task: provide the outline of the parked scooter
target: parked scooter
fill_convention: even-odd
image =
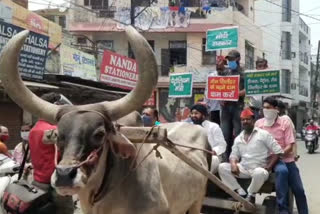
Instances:
[[[306,149],[307,149],[309,154],[311,154],[315,152],[319,147],[318,138],[318,132],[314,130],[307,130],[306,133],[305,137],[305,141]]]

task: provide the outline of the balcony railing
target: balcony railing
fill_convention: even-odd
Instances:
[[[299,23],[300,29],[301,29],[308,34],[309,32],[309,28],[307,24],[300,18],[299,19]]]
[[[304,52],[299,52],[299,57],[300,55],[299,59],[300,57],[300,62],[301,62],[308,65],[309,63],[309,58],[308,53]]]

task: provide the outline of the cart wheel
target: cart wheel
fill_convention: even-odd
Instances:
[[[269,214],[269,213],[272,214],[277,214],[279,213],[277,208],[276,197],[274,196],[268,196],[264,199],[263,204],[266,208],[266,213]]]

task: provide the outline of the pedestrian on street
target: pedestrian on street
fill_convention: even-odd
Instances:
[[[21,165],[25,154],[27,150],[29,138],[29,134],[31,129],[32,128],[30,124],[23,124],[21,127],[20,135],[21,139],[21,141],[15,148],[13,154],[13,159],[18,163]],[[29,162],[29,156],[27,159],[27,162]]]
[[[52,200],[55,205],[56,209],[56,213],[63,214],[72,214],[74,211],[74,207],[73,200],[71,196],[62,196],[58,195],[54,189],[50,185],[51,181],[51,177],[56,167],[55,164],[55,146],[51,144],[45,144],[43,141],[44,132],[48,130],[52,130],[57,129],[57,126],[50,123],[40,118],[35,125],[31,130],[29,136],[29,140],[30,156],[34,171],[33,174],[34,181],[33,184],[39,188],[51,192]],[[55,93],[51,93],[45,94],[41,97],[44,100],[53,104],[60,104],[62,98],[60,94]]]
[[[193,124],[200,125],[205,129],[208,136],[208,141],[211,147],[212,152],[213,152],[211,164],[211,168],[210,168],[212,173],[216,173],[218,169],[218,167],[221,162],[222,156],[225,152],[226,148],[226,144],[222,131],[219,126],[218,124],[211,122],[207,120],[208,114],[208,112],[206,106],[201,104],[195,104],[195,105],[191,107],[191,114],[190,116],[193,123]]]
[[[295,197],[298,210],[299,214],[308,214],[308,206],[306,197],[304,189],[300,175],[299,170],[295,162],[295,156],[293,152],[293,148],[295,143],[295,138],[291,123],[285,118],[279,116],[277,108],[278,104],[277,100],[272,97],[267,97],[263,102],[263,111],[264,117],[256,122],[255,126],[259,128],[263,129],[269,132],[277,141],[283,150],[284,154],[281,161],[280,159],[274,168],[276,176],[276,191],[277,203],[279,210],[279,214],[289,214],[289,206],[288,202],[289,186],[292,191]]]
[[[247,196],[247,200],[255,204],[255,196],[267,179],[273,167],[279,159],[279,155],[283,154],[283,151],[280,146],[272,136],[266,131],[254,126],[255,121],[254,114],[249,107],[241,112],[241,122],[244,130],[235,140],[230,157],[230,163],[223,163],[219,165],[219,174],[223,183],[243,197]],[[237,181],[235,177],[242,178],[252,178],[251,183],[246,192]]]
[[[240,75],[239,94],[239,100],[236,102],[226,101],[220,102],[221,106],[221,126],[225,139],[227,143],[227,148],[226,153],[228,158],[230,155],[234,137],[239,135],[241,131],[241,125],[240,114],[244,106],[245,89],[244,88],[244,75],[241,67],[240,66],[240,62],[241,58],[240,53],[236,50],[231,50],[226,57],[228,61],[228,67],[218,74],[223,76],[236,75]]]
[[[0,154],[3,154],[11,158],[12,156],[9,152],[6,144],[9,138],[9,132],[7,127],[0,125]]]

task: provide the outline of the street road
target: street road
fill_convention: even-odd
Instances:
[[[320,214],[320,182],[319,184],[320,176],[320,149],[314,154],[308,154],[306,151],[305,147],[304,142],[300,141],[298,141],[298,150],[300,157],[298,164],[300,171],[301,176],[303,180],[304,187],[306,192],[308,201],[310,214]]]

